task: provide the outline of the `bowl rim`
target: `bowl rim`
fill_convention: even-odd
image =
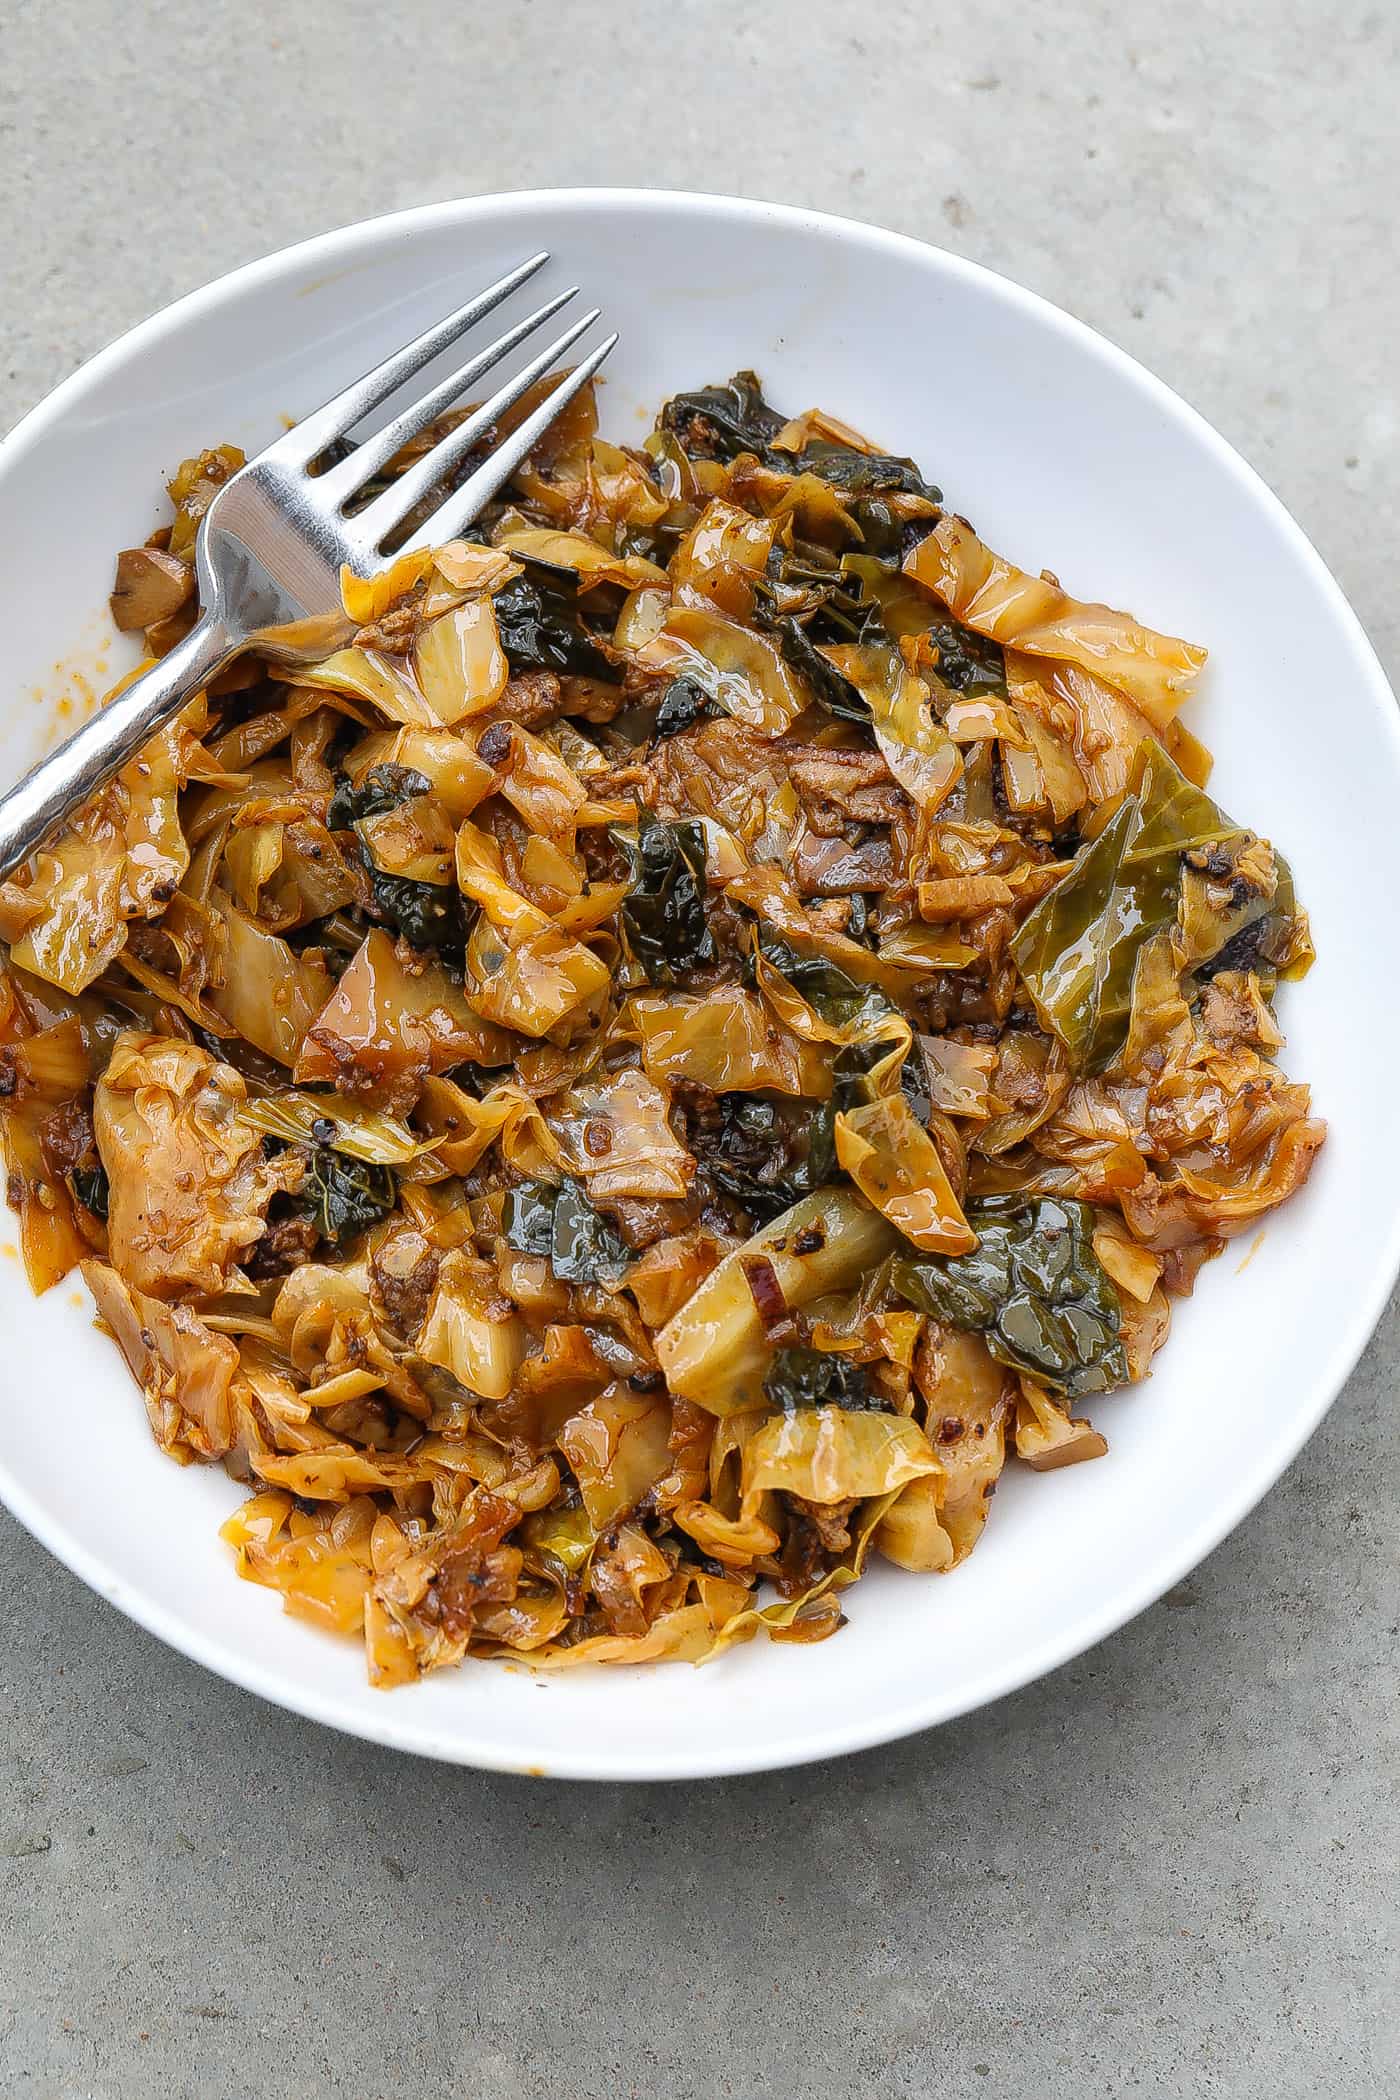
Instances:
[[[118,1583],[70,1522],[40,1506],[0,1455],[0,1495],[18,1520],[82,1581],[157,1638],[230,1682],[310,1720],[383,1746],[457,1765],[558,1778],[646,1781],[719,1777],[792,1767],[872,1747],[957,1718],[1034,1682],[1109,1637],[1191,1572],[1244,1520],[1292,1462],[1335,1401],[1375,1331],[1400,1272],[1400,1207],[1334,1337],[1325,1372],[1211,1510],[1126,1583],[1011,1663],[994,1660],[951,1694],[937,1685],[873,1717],[849,1711],[819,1731],[805,1725],[786,1737],[780,1722],[762,1744],[722,1755],[630,1753],[618,1743],[581,1744],[552,1757],[547,1775],[522,1741],[518,1750],[472,1737],[470,1703],[463,1703],[461,1731],[414,1721],[409,1691],[366,1711],[262,1667],[255,1652],[196,1631],[158,1597]],[[514,212],[612,209],[625,213],[669,211],[782,225],[880,251],[898,262],[933,259],[945,276],[972,283],[1061,336],[1140,393],[1203,448],[1281,532],[1350,642],[1355,669],[1400,774],[1400,712],[1376,652],[1346,596],[1304,531],[1258,471],[1194,408],[1127,351],[1049,300],[988,267],[908,234],[805,207],[720,194],[634,187],[573,185],[451,199],[360,219],[285,246],[212,279],[130,328],[68,375],[0,438],[0,479],[63,418],[89,387],[176,328],[301,265],[341,266],[363,241],[508,218]]]

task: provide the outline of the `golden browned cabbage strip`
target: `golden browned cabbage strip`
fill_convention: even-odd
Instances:
[[[1286,862],[1206,793],[1209,758],[1179,718],[1206,654],[993,554],[918,471],[815,409],[786,422],[744,375],[667,403],[642,450],[601,439],[591,392],[577,398],[468,541],[405,559],[375,584],[347,583],[348,645],[297,675],[251,658],[227,673],[0,893],[0,1128],[29,1277],[42,1290],[79,1262],[172,1458],[220,1464],[251,1493],[225,1529],[241,1571],[315,1624],[363,1639],[371,1680],[389,1687],[471,1654],[547,1665],[708,1658],[736,1640],[826,1638],[871,1551],[915,1573],[946,1573],[973,1549],[1007,1456],[1046,1471],[1105,1452],[1085,1402],[1144,1376],[1201,1264],[1301,1185],[1324,1131],[1280,1067],[1274,988],[1312,958]],[[191,556],[199,516],[241,455],[221,447],[179,469],[170,526],[118,557],[112,615],[160,655],[198,614]]]

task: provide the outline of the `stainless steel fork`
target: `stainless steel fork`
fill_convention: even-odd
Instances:
[[[315,661],[349,638],[340,585],[342,564],[368,579],[405,551],[443,543],[467,528],[619,340],[612,333],[587,354],[390,556],[385,543],[471,452],[482,436],[601,316],[598,308],[584,315],[373,499],[352,510],[354,500],[404,445],[462,399],[467,390],[577,294],[576,286],[562,292],[512,327],[323,473],[311,470],[342,437],[532,277],[550,258],[543,252],[522,263],[308,416],[245,465],[218,491],[199,527],[195,553],[201,616],[189,634],[0,799],[0,880],[34,852],[74,809],[100,788],[229,661],[248,647],[291,663]]]

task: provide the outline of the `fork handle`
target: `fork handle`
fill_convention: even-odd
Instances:
[[[162,658],[105,705],[58,748],[32,768],[0,801],[0,880],[9,877],[82,802],[105,786],[115,773],[202,688],[236,652],[237,644],[221,622],[207,614]]]

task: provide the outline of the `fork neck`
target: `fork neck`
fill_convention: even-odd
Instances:
[[[6,878],[47,840],[77,806],[104,787],[153,735],[166,725],[235,653],[236,644],[222,620],[206,615],[164,656],[129,683],[55,751],[39,762],[0,802],[0,879]]]

